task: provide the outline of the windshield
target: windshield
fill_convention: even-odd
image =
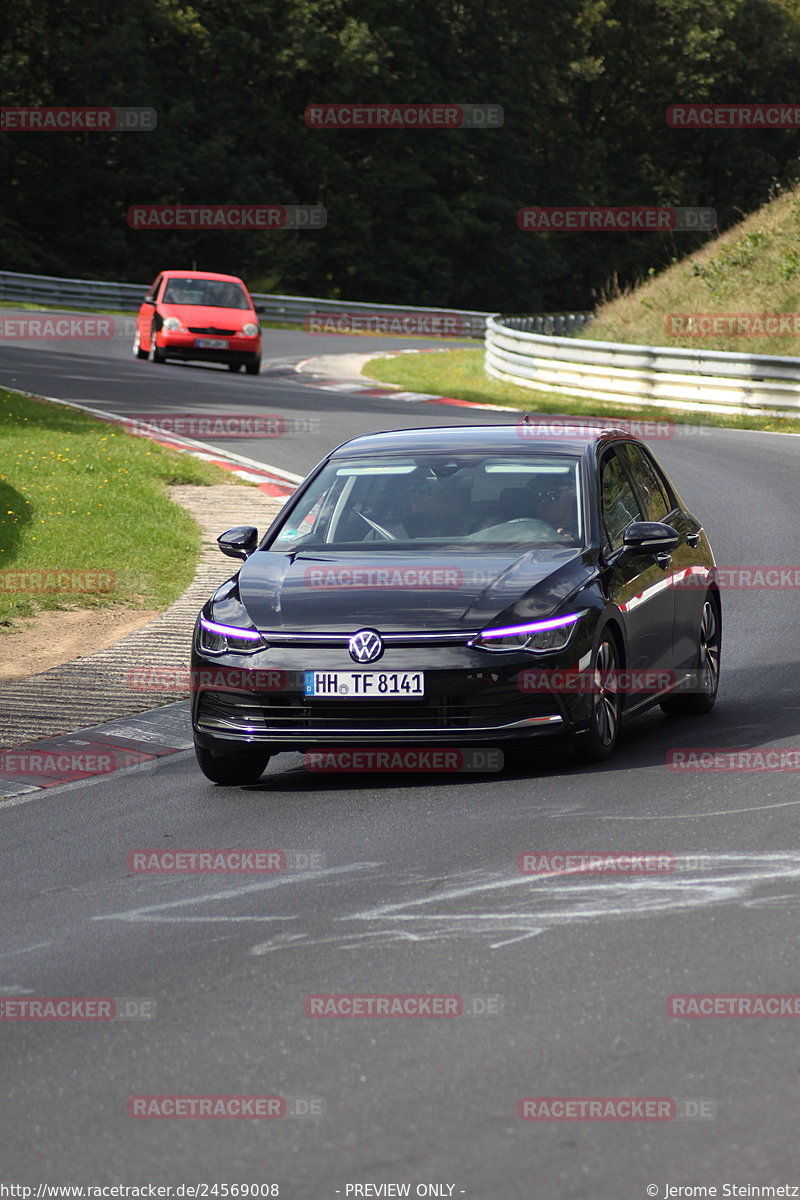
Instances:
[[[187,278],[171,278],[167,283],[161,303],[189,306],[228,308],[242,310],[249,310],[251,305],[242,287],[237,283],[223,281]]]
[[[290,552],[300,551],[367,550],[379,546],[381,551],[427,545],[488,550],[500,547],[581,546],[583,539],[579,460],[568,456],[535,454],[527,451],[518,455],[482,455],[478,454],[394,456],[369,460],[335,460],[324,468],[263,549]]]

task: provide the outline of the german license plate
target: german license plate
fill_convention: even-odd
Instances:
[[[403,672],[305,671],[304,676],[304,695],[308,697],[323,697],[349,699],[419,698],[424,696],[424,672]]]
[[[196,345],[198,348],[221,349],[228,349],[229,344],[227,340],[206,338],[196,338]]]

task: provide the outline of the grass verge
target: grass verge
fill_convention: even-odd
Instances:
[[[486,374],[483,367],[484,350],[445,351],[431,354],[401,354],[373,359],[365,365],[363,373],[375,380],[399,384],[407,390],[434,394],[482,403],[513,406],[523,411],[573,416],[595,416],[645,422],[667,421],[679,424],[800,433],[800,420],[751,414],[742,415],[684,412],[648,406],[628,406],[586,397],[572,397],[551,392],[540,392],[499,381]]]
[[[41,609],[113,607],[165,608],[193,579],[200,548],[200,530],[187,512],[167,497],[167,484],[233,483],[231,475],[210,464],[167,449],[82,412],[0,389],[0,629]]]
[[[800,187],[779,193],[766,204],[686,258],[657,273],[652,269],[648,280],[601,305],[594,320],[580,336],[587,339],[695,349],[732,351],[759,355],[800,356]]]

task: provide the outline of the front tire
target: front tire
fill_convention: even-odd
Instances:
[[[697,669],[702,685],[701,690],[676,694],[664,700],[660,706],[664,713],[671,716],[690,716],[706,714],[712,710],[717,699],[721,660],[721,623],[719,611],[714,600],[709,595],[704,604],[699,632],[698,661]]]
[[[166,355],[157,345],[155,330],[151,333],[150,352],[153,363],[162,364],[166,362]]]
[[[228,362],[228,370],[233,373],[239,372],[241,370],[242,364],[238,362]]]
[[[621,722],[621,695],[617,686],[619,659],[616,643],[609,634],[603,636],[594,654],[591,669],[594,680],[594,688],[591,695],[591,711],[589,731],[575,744],[575,757],[579,763],[589,764],[601,762],[610,758],[615,749]]]
[[[241,786],[256,783],[263,773],[271,757],[270,753],[247,751],[237,754],[215,755],[195,743],[195,751],[198,764],[205,777],[214,783],[227,786]]]
[[[245,364],[245,368],[248,375],[258,375],[261,367],[261,357],[257,355],[254,360]]]

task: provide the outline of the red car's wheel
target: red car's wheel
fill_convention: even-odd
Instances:
[[[162,363],[166,362],[166,354],[157,346],[155,330],[151,334],[150,352],[153,363]]]

